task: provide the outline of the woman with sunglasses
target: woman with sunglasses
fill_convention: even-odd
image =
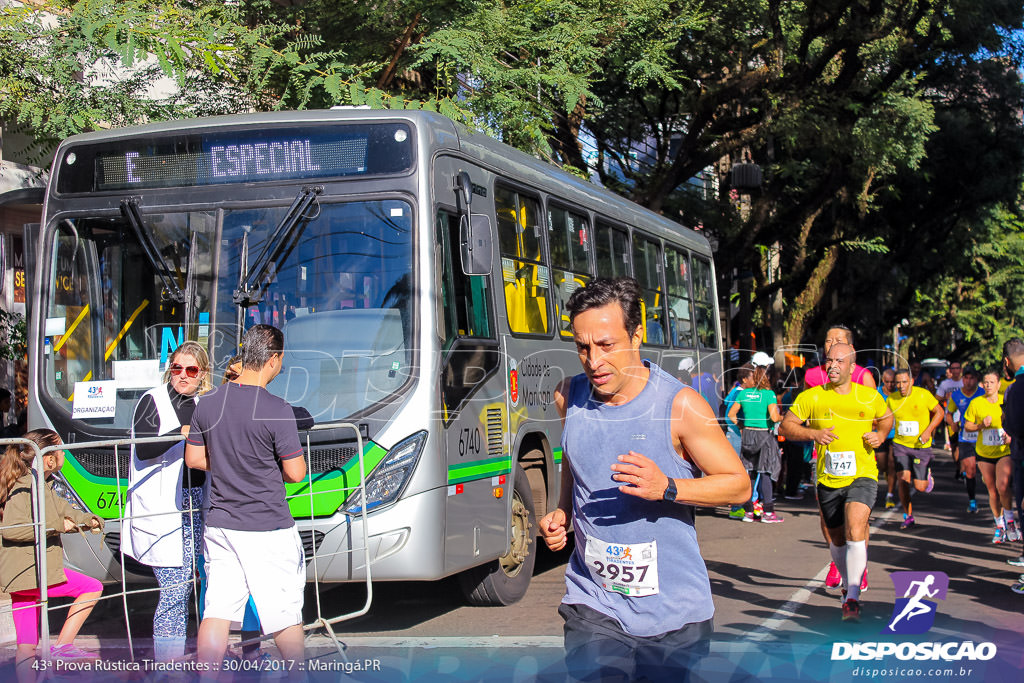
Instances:
[[[189,596],[192,590],[196,549],[201,547],[203,489],[205,472],[184,467],[184,441],[133,444],[126,515],[123,531],[123,551],[141,563],[152,567],[160,587],[160,596],[154,616],[154,660],[165,661],[184,656]],[[211,389],[209,358],[204,348],[195,341],[187,341],[177,348],[171,357],[163,377],[164,383],[145,393],[136,407],[133,419],[132,438],[187,434],[198,397]]]

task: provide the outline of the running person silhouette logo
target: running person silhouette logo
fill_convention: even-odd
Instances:
[[[920,634],[926,632],[933,626],[937,607],[935,600],[944,600],[948,591],[949,577],[943,572],[908,572],[894,572],[890,574],[897,596],[890,621],[882,633],[897,634]]]

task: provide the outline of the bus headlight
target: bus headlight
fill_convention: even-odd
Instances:
[[[413,472],[427,440],[427,431],[421,431],[395,445],[381,462],[367,477],[365,486],[367,511],[392,503],[400,496]],[[351,499],[342,510],[350,515],[362,513],[363,503],[360,490],[356,490]]]
[[[63,477],[58,473],[52,473],[50,480],[51,486],[56,494],[68,502],[74,508],[82,512],[89,512],[89,511],[79,497],[74,492]]]

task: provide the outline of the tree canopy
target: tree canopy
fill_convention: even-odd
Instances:
[[[1016,294],[1022,175],[1021,2],[1014,0],[725,0],[714,5],[693,0],[457,0],[305,1],[37,0],[0,9],[0,118],[31,130],[43,151],[69,133],[152,120],[228,112],[351,104],[385,108],[429,108],[592,179],[654,210],[701,230],[718,246],[716,265],[724,298],[742,273],[753,273],[751,323],[775,327],[767,346],[817,340],[824,325],[842,318],[875,345],[883,342],[894,321],[906,317],[921,352],[990,353],[993,339],[1020,327],[1021,304],[999,300]],[[730,169],[746,160],[759,164],[764,180],[756,189],[732,185]]]

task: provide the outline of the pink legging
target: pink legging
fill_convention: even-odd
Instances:
[[[39,639],[40,606],[38,603],[40,595],[38,588],[28,590],[11,592],[14,625],[18,644],[37,644]],[[57,597],[78,597],[86,593],[102,591],[102,583],[95,579],[66,568],[67,581],[48,586],[48,598]]]

